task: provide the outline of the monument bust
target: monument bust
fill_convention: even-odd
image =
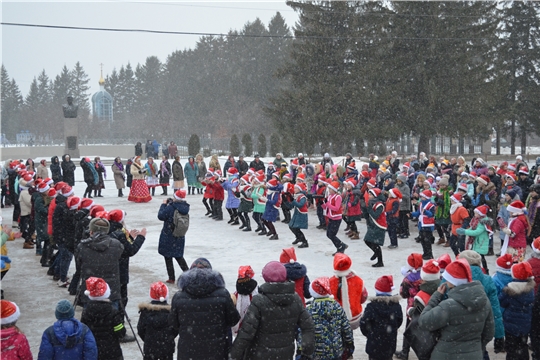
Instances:
[[[78,109],[78,105],[73,104],[73,97],[68,95],[67,100],[67,104],[62,105],[63,109],[64,117],[67,118],[77,118]]]

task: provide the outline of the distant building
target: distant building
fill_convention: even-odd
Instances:
[[[103,78],[102,73],[99,82],[100,90],[92,96],[92,110],[94,118],[100,121],[107,121],[109,124],[113,122],[113,99],[111,95],[104,89],[105,81]]]
[[[16,134],[16,139],[17,143],[22,144],[27,144],[33,140],[35,136],[32,132],[31,134],[28,130],[24,131],[20,131],[22,132]],[[2,137],[3,143],[6,143],[5,134],[3,134],[4,136]]]

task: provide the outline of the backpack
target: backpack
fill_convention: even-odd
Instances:
[[[172,233],[174,237],[184,237],[187,232],[189,228],[189,220],[190,222],[189,214],[185,214],[185,215],[182,214],[177,210],[174,211],[173,222],[174,228]]]

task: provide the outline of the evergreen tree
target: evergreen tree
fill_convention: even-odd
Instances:
[[[189,140],[188,145],[188,152],[190,156],[195,156],[199,153],[201,148],[199,136],[196,134],[192,134]]]
[[[245,133],[242,138],[242,144],[244,148],[244,152],[245,156],[251,156],[253,153],[253,144],[251,134],[247,133]]]
[[[241,148],[239,140],[236,134],[233,134],[230,141],[229,147],[229,151],[232,155],[236,157],[240,155],[241,151]]]
[[[257,149],[258,153],[261,157],[265,157],[267,153],[267,148],[266,139],[265,135],[261,133],[258,137],[258,145]]]
[[[14,79],[10,79],[6,68],[2,64],[1,71],[1,107],[2,129],[2,133],[5,134],[8,139],[14,140],[16,133],[22,130],[31,130],[29,129],[24,129],[23,126],[28,125],[20,123],[21,117],[21,110],[23,103],[23,99],[18,86]]]
[[[71,92],[73,97],[79,108],[79,118],[81,118],[81,112],[84,119],[85,115],[87,117],[90,112],[89,94],[88,92],[90,88],[89,83],[89,78],[82,66],[78,61],[71,72]]]
[[[281,148],[282,148],[280,136],[276,133],[272,133],[271,137],[270,138],[270,148],[271,156],[275,156],[276,154],[281,152]]]

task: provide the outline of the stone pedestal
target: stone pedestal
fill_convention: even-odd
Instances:
[[[65,144],[64,153],[70,155],[71,158],[80,158],[79,143],[79,139],[78,118],[64,118],[64,136]]]

